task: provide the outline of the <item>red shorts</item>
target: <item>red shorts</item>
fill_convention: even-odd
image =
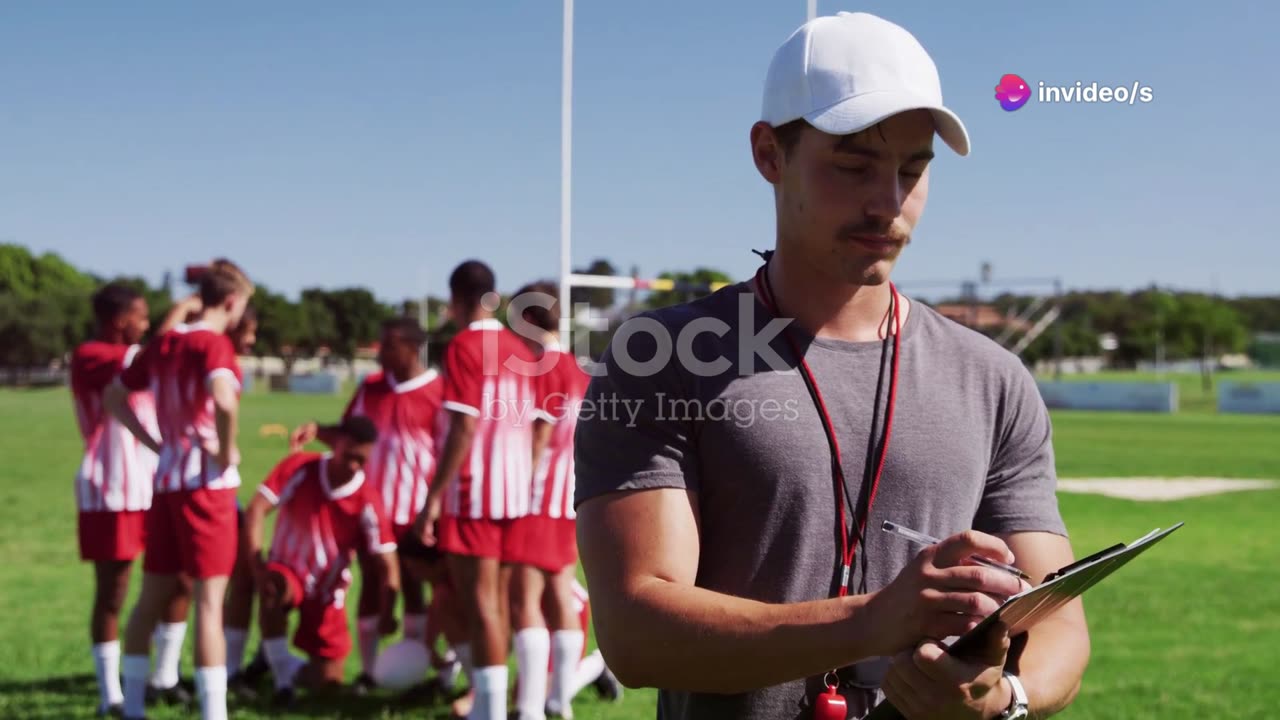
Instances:
[[[146,510],[130,511],[92,511],[78,513],[78,538],[82,560],[94,562],[131,561],[144,550]]]
[[[515,519],[504,539],[503,562],[530,566],[549,573],[557,573],[567,567],[575,565],[577,561],[576,522],[571,519],[550,517],[539,515],[532,515]]]
[[[232,575],[238,549],[238,526],[235,488],[213,490],[203,489],[156,493],[146,516],[146,549],[143,571],[154,574],[173,575],[184,573],[196,579]]]
[[[463,518],[446,515],[440,518],[437,525],[438,535],[438,546],[442,552],[457,555],[498,559],[504,562],[505,538],[510,532],[513,521],[508,519],[500,520]]]
[[[304,596],[302,582],[293,571],[283,564],[267,563],[266,571],[282,574],[289,587],[289,597],[302,599],[294,602],[293,607],[299,610],[299,621],[293,637],[293,645],[312,657],[327,660],[343,660],[351,651],[351,642],[345,608],[340,601],[333,599],[326,600],[315,596]]]

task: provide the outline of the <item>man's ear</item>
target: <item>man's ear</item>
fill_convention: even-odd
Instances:
[[[753,161],[758,171],[765,180],[772,184],[778,184],[781,179],[783,160],[782,149],[778,142],[773,127],[763,121],[759,121],[752,126],[750,134]]]

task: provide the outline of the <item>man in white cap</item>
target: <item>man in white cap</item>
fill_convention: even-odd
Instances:
[[[936,65],[910,32],[873,15],[841,13],[802,25],[777,51],[767,74],[762,117],[751,129],[752,160],[776,196],[776,246],[753,278],[693,302],[647,313],[641,332],[618,332],[585,404],[575,438],[579,547],[597,610],[597,638],[607,660],[625,685],[660,687],[658,717],[665,719],[861,718],[887,697],[907,718],[1014,718],[1058,712],[1074,698],[1090,652],[1082,606],[1075,601],[1012,641],[1001,626],[973,655],[952,658],[937,641],[962,634],[1027,584],[1013,574],[972,563],[973,554],[1015,565],[1037,581],[1074,560],[1055,496],[1056,478],[1049,417],[1031,375],[1011,352],[898,293],[889,277],[925,207],[934,134],[961,156],[969,152],[968,132],[943,102]],[[888,519],[945,540],[923,549],[879,528]],[[621,404],[630,414],[619,419],[606,411]]]

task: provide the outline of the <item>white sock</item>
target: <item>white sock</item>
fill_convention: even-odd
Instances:
[[[363,617],[358,619],[358,642],[363,672],[371,676],[378,652],[379,639],[378,626],[380,620],[376,617]]]
[[[123,702],[123,694],[120,681],[120,662],[121,650],[119,640],[92,645],[92,654],[100,692],[100,706],[104,709]]]
[[[508,667],[504,665],[476,668],[473,674],[473,685],[475,689],[475,698],[473,707],[468,720],[507,720]]]
[[[585,688],[593,683],[604,671],[606,664],[600,651],[596,650],[581,660],[574,675],[571,696],[575,696]]]
[[[517,662],[518,686],[516,697],[516,709],[521,720],[545,720],[545,711],[547,700],[548,667],[551,657],[551,640],[549,631],[545,627],[522,629],[516,632],[514,638],[514,648]]]
[[[425,640],[427,617],[425,614],[405,614],[403,618],[403,637],[406,639],[418,639]]]
[[[565,709],[571,707],[571,701],[575,694],[574,681],[581,660],[585,637],[581,630],[559,630],[551,634],[552,657],[550,687],[547,707],[554,712],[564,713]]]
[[[274,678],[276,690],[292,686],[295,675],[305,663],[303,659],[293,655],[289,649],[287,640],[283,637],[263,639],[263,648]]]
[[[159,623],[153,633],[153,642],[156,648],[156,662],[150,680],[152,686],[158,688],[171,688],[178,684],[182,649],[187,625],[184,621],[177,623]]]
[[[145,702],[146,690],[151,667],[150,657],[146,655],[124,655],[121,668],[123,680],[124,700],[124,716],[139,718],[145,716]]]
[[[248,633],[246,629],[226,627],[224,633],[226,648],[226,668],[228,677],[233,677],[238,674],[242,666],[243,659]]]
[[[201,720],[227,720],[226,698],[227,690],[227,671],[225,666],[196,667],[195,674],[197,693],[201,710]]]

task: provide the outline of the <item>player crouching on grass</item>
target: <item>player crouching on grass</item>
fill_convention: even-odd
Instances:
[[[393,610],[400,586],[395,539],[375,487],[366,482],[363,470],[379,434],[371,421],[363,416],[349,416],[336,426],[324,429],[332,452],[291,454],[272,471],[250,504],[246,516],[248,552],[260,598],[259,621],[268,662],[275,680],[277,705],[286,706],[293,702],[295,685],[315,690],[342,684],[345,660],[352,646],[347,620],[346,593],[351,581],[350,564],[353,554],[362,548],[379,563],[382,597],[379,631],[388,636],[398,629]],[[275,509],[279,511],[269,556],[264,562],[261,550],[266,516]],[[285,636],[290,611],[299,611],[299,620],[292,643],[309,656],[306,661],[291,654]]]

